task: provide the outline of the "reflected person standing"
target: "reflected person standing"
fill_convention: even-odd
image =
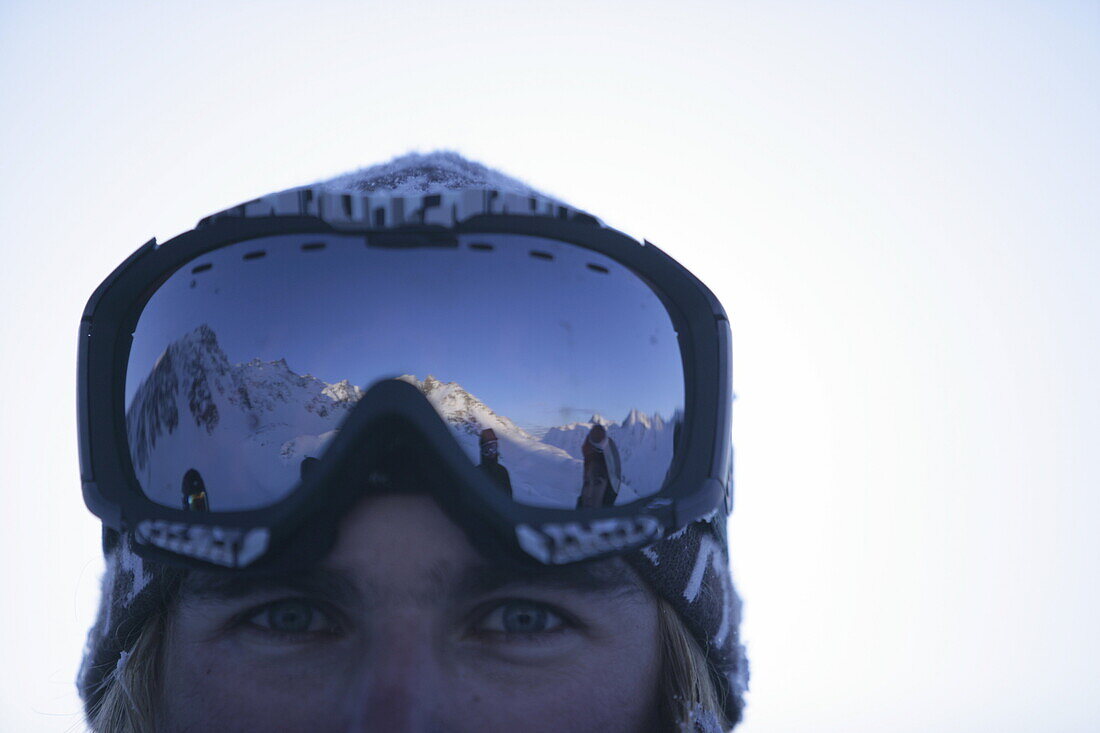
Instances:
[[[509,472],[500,462],[499,441],[494,431],[490,427],[482,430],[479,439],[480,459],[479,468],[484,472],[512,499],[513,493]]]
[[[605,507],[614,506],[621,484],[621,461],[617,447],[603,425],[597,423],[591,429],[582,447],[582,453],[584,464],[584,477],[581,494],[578,500],[578,508]]]

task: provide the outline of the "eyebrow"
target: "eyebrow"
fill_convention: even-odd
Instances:
[[[517,586],[533,586],[593,595],[617,596],[644,592],[643,587],[632,569],[620,560],[613,560],[557,566],[532,566],[503,563],[484,563],[464,567],[450,593],[459,598],[466,598],[484,595]]]
[[[320,566],[306,570],[269,575],[238,575],[196,571],[189,572],[182,584],[180,597],[207,600],[231,601],[262,594],[283,591],[291,591],[303,595],[323,598],[346,605],[355,605],[363,603],[361,593],[347,573],[341,570]]]
[[[568,591],[586,595],[613,596],[644,594],[644,588],[634,572],[625,562],[616,559],[604,561],[558,566],[531,566],[508,563],[481,563],[464,566],[456,577],[452,566],[441,564],[429,570],[427,574],[433,585],[444,589],[447,594],[455,599],[466,600],[515,587],[533,587]],[[347,570],[320,565],[305,570],[271,575],[235,575],[195,571],[188,574],[181,587],[181,597],[205,600],[233,601],[257,595],[289,591],[312,597],[322,598],[346,606],[360,606],[365,604],[364,593]],[[366,590],[369,597],[372,590],[369,586]]]

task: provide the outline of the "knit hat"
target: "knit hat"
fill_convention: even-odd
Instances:
[[[414,223],[450,225],[481,213],[504,213],[586,220],[600,224],[596,218],[537,191],[515,179],[448,151],[423,155],[414,153],[329,180],[264,196],[202,219],[200,227],[215,219],[283,214],[313,215],[335,222],[368,222],[376,228]],[[625,558],[658,595],[673,607],[706,655],[712,676],[720,690],[726,715],[731,723],[739,722],[748,680],[747,663],[739,635],[741,603],[732,583],[723,516],[696,523]],[[97,620],[90,630],[77,683],[87,712],[93,711],[101,698],[105,680],[123,662],[150,614],[166,612],[188,571],[142,559],[134,551],[131,535],[104,529],[103,544],[106,565]]]

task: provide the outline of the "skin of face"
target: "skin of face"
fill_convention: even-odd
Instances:
[[[388,733],[551,732],[645,733],[656,730],[660,657],[656,600],[621,559],[533,571],[488,563],[429,496],[389,495],[364,498],[344,520],[336,547],[317,569],[304,574],[254,582],[198,575],[188,580],[169,618],[157,729],[169,731],[376,731]]]

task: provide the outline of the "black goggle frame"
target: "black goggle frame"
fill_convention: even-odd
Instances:
[[[130,256],[92,293],[81,320],[78,365],[78,424],[81,480],[85,503],[110,531],[133,531],[139,555],[163,562],[206,569],[233,568],[268,572],[303,566],[322,558],[335,541],[335,524],[361,492],[345,480],[350,466],[364,466],[385,447],[372,436],[404,434],[435,459],[425,468],[450,490],[436,493],[441,505],[479,546],[509,553],[520,561],[559,564],[612,556],[647,545],[700,520],[715,521],[721,534],[732,503],[730,331],[726,314],[714,295],[693,275],[658,248],[591,221],[506,214],[478,214],[452,226],[418,225],[382,229],[331,223],[312,216],[267,216],[210,220],[160,246],[152,239]],[[649,285],[665,305],[679,338],[685,378],[683,434],[667,482],[657,494],[620,506],[574,510],[528,506],[510,501],[471,463],[426,398],[412,385],[390,379],[368,388],[314,471],[278,503],[249,511],[197,513],[156,503],[143,494],[130,461],[124,413],[125,372],[135,325],[148,299],[171,274],[211,250],[251,239],[282,234],[359,233],[383,246],[445,246],[459,234],[500,233],[550,238],[598,252],[623,264]]]

